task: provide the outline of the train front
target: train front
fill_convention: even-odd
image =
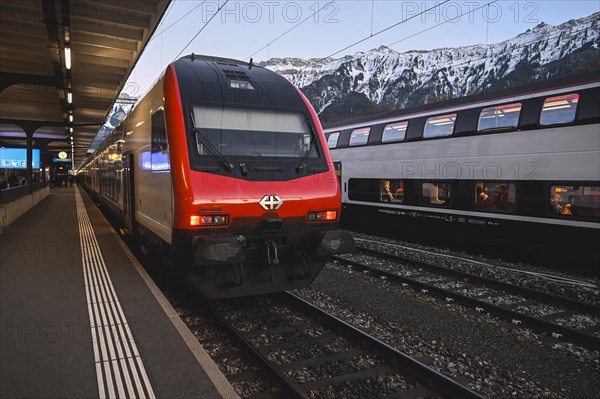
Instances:
[[[353,240],[348,234],[337,230],[340,213],[340,189],[319,121],[313,109],[302,94],[285,79],[271,71],[239,61],[208,57],[188,56],[177,61],[168,68],[165,77],[165,108],[173,177],[174,215],[172,250],[174,264],[183,269],[207,298],[221,298],[281,291],[308,286],[322,269],[329,255],[352,250]]]

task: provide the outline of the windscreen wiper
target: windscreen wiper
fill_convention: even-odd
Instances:
[[[202,133],[201,130],[196,127],[193,113],[191,113],[192,129],[195,134],[197,140],[201,141],[204,146],[209,154],[213,156],[217,161],[227,172],[231,172],[233,170],[233,166],[213,145]]]
[[[317,138],[311,126],[308,122],[308,120],[306,120],[306,122],[308,126],[311,133],[311,145],[310,145],[308,150],[307,151],[304,155],[300,164],[296,167],[296,171],[297,173],[301,173],[304,169],[306,166],[310,154],[313,150],[317,141]]]

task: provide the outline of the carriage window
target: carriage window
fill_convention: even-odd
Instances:
[[[548,98],[544,102],[540,117],[540,125],[547,125],[563,123],[569,123],[574,121],[579,98],[579,94],[572,94],[561,96]]]
[[[425,125],[423,136],[425,138],[429,138],[449,136],[453,133],[454,127],[455,122],[457,114],[447,114],[428,118]]]
[[[379,180],[375,179],[366,179],[354,178],[348,180],[348,195],[350,200],[358,201],[373,202],[379,202]]]
[[[161,110],[153,114],[151,118],[151,152],[153,153],[167,151],[167,140],[166,133],[164,116],[164,112]]]
[[[510,128],[508,129],[516,128],[518,124],[522,103],[516,103],[512,104],[486,108],[481,111],[478,126],[478,132],[489,130],[496,129]]]
[[[551,214],[560,216],[571,217],[581,217],[600,218],[600,186],[575,186],[561,185],[559,186],[551,186],[549,201],[549,209]]]
[[[337,147],[338,140],[340,135],[340,132],[336,132],[330,134],[327,142],[328,148],[332,149]]]
[[[349,145],[352,146],[360,146],[365,145],[367,144],[371,128],[367,127],[368,128],[362,128],[353,130],[351,134]]]
[[[476,209],[492,212],[514,212],[516,203],[515,196],[515,186],[513,183],[497,182],[477,182],[475,185],[475,196],[474,200]]]
[[[423,182],[422,185],[422,189],[421,200],[422,204],[426,205],[445,206],[449,206],[450,200],[450,183],[442,182]]]
[[[386,203],[402,203],[404,198],[404,186],[402,180],[380,180],[380,201]]]
[[[405,139],[408,122],[397,122],[389,124],[385,126],[382,138],[382,143],[395,142],[399,142]]]

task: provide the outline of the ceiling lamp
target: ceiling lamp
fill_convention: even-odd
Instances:
[[[70,47],[65,47],[65,63],[66,69],[70,70],[71,68],[71,51]]]

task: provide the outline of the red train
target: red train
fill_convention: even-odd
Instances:
[[[281,291],[308,286],[323,267],[328,255],[351,250],[353,242],[349,235],[337,229],[340,213],[340,190],[332,160],[317,115],[302,93],[284,78],[269,70],[236,60],[193,55],[182,58],[169,65],[162,76],[128,116],[102,144],[79,171],[81,183],[115,215],[126,230],[173,268],[185,273],[208,299]]]

